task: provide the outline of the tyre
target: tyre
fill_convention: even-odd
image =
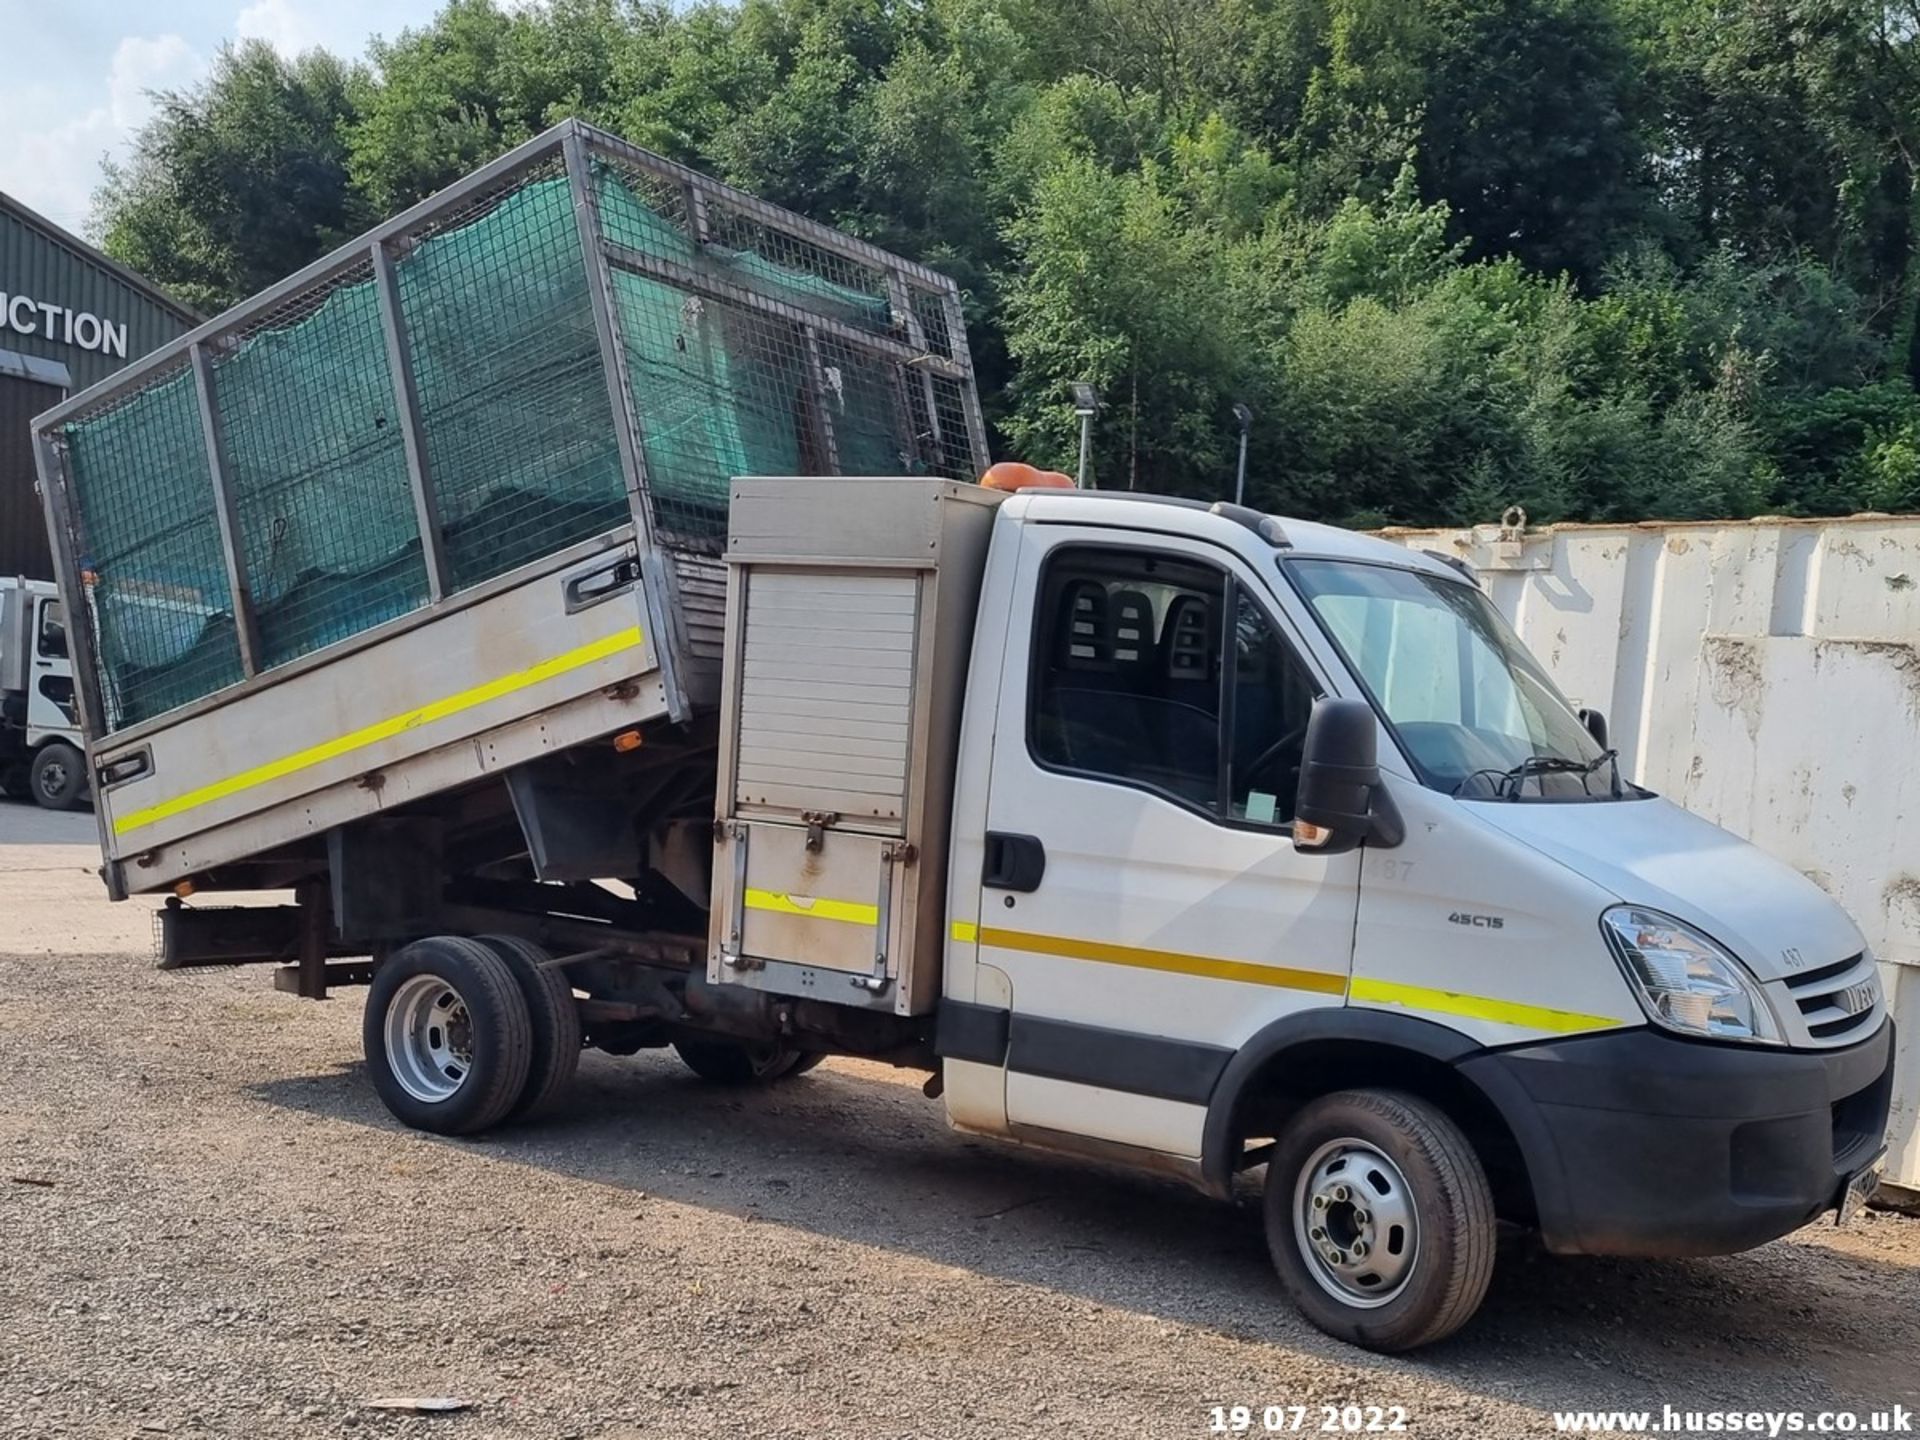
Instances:
[[[770,1083],[802,1072],[804,1053],[778,1044],[720,1040],[676,1039],[673,1044],[682,1061],[702,1079],[714,1084],[740,1086]]]
[[[53,741],[43,746],[35,755],[31,763],[29,784],[33,798],[42,807],[52,810],[69,810],[77,807],[86,787],[86,771],[83,755],[72,746],[62,741]]]
[[[30,766],[27,762],[0,766],[0,795],[17,800],[29,800],[33,795]]]
[[[1355,1090],[1326,1095],[1306,1104],[1284,1124],[1269,1163],[1264,1202],[1265,1229],[1273,1262],[1293,1301],[1319,1329],[1366,1348],[1386,1352],[1407,1351],[1443,1338],[1462,1326],[1479,1307],[1491,1278],[1495,1245],[1493,1202],[1485,1173],[1468,1139],[1441,1110],[1420,1098],[1389,1090]]]
[[[375,972],[363,1022],[363,1047],[374,1086],[389,1110],[408,1126],[444,1135],[472,1134],[500,1122],[526,1094],[533,1042],[529,1009],[511,967],[491,949],[471,939],[442,936],[414,941],[392,954]]]
[[[545,967],[551,957],[543,948],[517,937],[501,935],[478,936],[478,942],[502,960],[513,974],[529,1013],[531,1037],[529,1072],[524,1090],[509,1112],[508,1119],[529,1117],[542,1112],[572,1083],[583,1047],[582,1027],[571,986],[561,970]]]

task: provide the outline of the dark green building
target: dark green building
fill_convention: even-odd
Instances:
[[[192,327],[198,318],[129,269],[0,192],[0,574],[52,579],[44,517],[36,489],[30,419]]]

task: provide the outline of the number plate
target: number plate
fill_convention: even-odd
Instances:
[[[1836,1227],[1845,1226],[1855,1218],[1879,1185],[1885,1153],[1884,1148],[1869,1163],[1850,1178],[1842,1195],[1836,1216]]]

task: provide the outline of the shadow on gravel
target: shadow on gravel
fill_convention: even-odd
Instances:
[[[1522,1236],[1504,1238],[1491,1292],[1479,1317],[1458,1337],[1411,1357],[1374,1357],[1311,1330],[1288,1305],[1267,1260],[1254,1188],[1228,1209],[1175,1182],[956,1135],[912,1083],[883,1083],[827,1068],[764,1092],[717,1089],[698,1082],[667,1055],[620,1060],[589,1054],[570,1102],[551,1117],[470,1140],[414,1139],[564,1176],[922,1258],[1006,1282],[1044,1287],[1241,1340],[1270,1343],[1388,1374],[1410,1368],[1494,1398],[1539,1408],[1863,1410],[1920,1395],[1912,1357],[1920,1348],[1920,1270],[1803,1244],[1777,1243],[1747,1255],[1711,1260],[1657,1262],[1553,1258]],[[278,1107],[400,1133],[356,1065],[328,1075],[281,1079],[251,1088],[255,1097]]]

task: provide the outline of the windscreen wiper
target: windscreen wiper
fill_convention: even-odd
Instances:
[[[1619,795],[1619,779],[1616,749],[1608,748],[1589,763],[1558,756],[1529,756],[1502,774],[1501,787],[1509,800],[1518,800],[1525,779],[1550,774],[1577,774],[1587,778],[1604,765],[1613,764],[1613,793]]]
[[[1617,799],[1621,792],[1616,750],[1609,748],[1590,762],[1549,755],[1528,756],[1507,770],[1484,769],[1466,777],[1454,788],[1456,795],[1475,779],[1489,776],[1496,795],[1515,801],[1520,797],[1523,783],[1528,778],[1554,774],[1577,774],[1587,778],[1604,765],[1613,764],[1612,792]]]

